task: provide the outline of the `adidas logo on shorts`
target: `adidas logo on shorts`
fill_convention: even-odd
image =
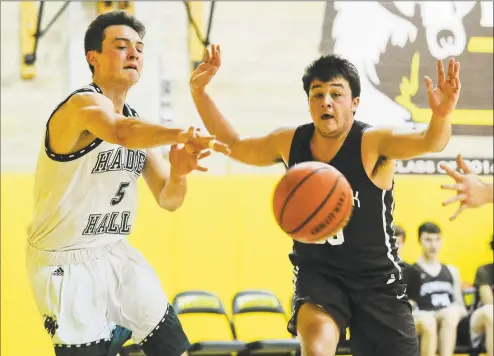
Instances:
[[[60,267],[56,269],[52,274],[54,276],[64,276],[64,270]]]

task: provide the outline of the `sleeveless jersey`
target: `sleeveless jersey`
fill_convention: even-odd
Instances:
[[[441,269],[439,274],[434,277],[429,274],[425,271],[416,263],[413,266],[417,274],[417,278],[414,279],[418,282],[418,286],[413,288],[418,290],[417,296],[414,298],[418,306],[419,310],[432,311],[443,309],[453,303],[454,287],[453,277],[449,269],[446,265],[441,264]]]
[[[307,244],[295,241],[290,259],[294,265],[314,266],[325,273],[340,278],[348,287],[356,289],[362,289],[390,284],[402,278],[403,261],[398,257],[396,242],[392,225],[392,213],[394,206],[393,190],[383,190],[374,185],[365,172],[362,160],[361,147],[363,133],[370,126],[359,121],[354,121],[350,131],[341,148],[330,162],[325,162],[336,168],[345,176],[352,188],[353,200],[353,213],[346,227],[335,236],[328,238],[324,244]],[[310,148],[310,144],[315,128],[312,123],[300,126],[296,130],[291,145],[288,168],[302,162],[314,160]]]
[[[72,93],[53,111],[47,124],[44,144],[39,155],[35,172],[34,195],[34,208],[32,221],[28,228],[28,243],[38,250],[61,251],[89,248],[112,244],[130,234],[137,208],[137,180],[141,173],[146,159],[146,151],[128,149],[119,145],[109,143],[97,138],[85,148],[70,154],[57,154],[50,150],[48,124],[54,113],[76,93],[89,92],[103,93],[97,85],[91,84]],[[138,114],[125,103],[123,114],[129,117]]]

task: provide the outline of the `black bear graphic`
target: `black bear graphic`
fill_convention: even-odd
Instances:
[[[45,315],[45,319],[44,326],[45,330],[51,335],[52,339],[58,327],[58,325],[54,316],[49,316]]]

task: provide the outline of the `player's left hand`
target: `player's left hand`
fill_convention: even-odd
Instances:
[[[457,194],[449,198],[443,202],[443,205],[448,205],[456,202],[460,202],[460,206],[456,212],[450,217],[450,220],[454,220],[459,214],[467,208],[475,208],[485,204],[485,198],[486,194],[485,189],[485,185],[471,170],[460,155],[458,155],[456,161],[460,172],[455,171],[454,169],[446,164],[442,163],[441,162],[440,167],[445,170],[447,174],[455,180],[456,184],[443,184],[440,188],[450,190],[456,190]]]
[[[456,60],[450,57],[448,64],[448,72],[446,77],[445,75],[442,60],[438,60],[437,64],[438,72],[438,80],[437,87],[433,89],[433,83],[430,77],[426,76],[424,78],[428,94],[428,102],[434,116],[444,118],[450,115],[456,107],[461,89],[461,85],[459,77],[460,67],[460,63],[455,61]]]
[[[203,172],[209,171],[207,168],[200,165],[199,161],[207,157],[212,153],[208,150],[203,150],[197,149],[192,143],[188,143],[180,147],[177,145],[172,145],[170,150],[169,159],[171,167],[170,174],[179,177],[183,177],[189,174],[195,170]]]
[[[210,48],[205,48],[205,56],[203,61],[194,71],[191,75],[190,80],[190,84],[191,90],[203,90],[210,82],[217,72],[221,65],[221,49],[219,45],[212,44]]]

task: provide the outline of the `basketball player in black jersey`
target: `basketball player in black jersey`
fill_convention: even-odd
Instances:
[[[435,223],[425,222],[418,227],[418,237],[423,252],[411,269],[407,279],[408,287],[408,295],[411,301],[415,305],[414,316],[417,332],[421,337],[421,356],[434,356],[439,348],[439,356],[452,356],[454,351],[456,342],[457,328],[460,321],[467,314],[464,304],[461,289],[461,279],[459,271],[455,266],[443,264],[437,258],[442,245],[441,229]]]
[[[353,343],[352,354],[370,356],[417,356],[418,344],[410,306],[401,281],[403,266],[397,258],[395,238],[392,227],[394,159],[405,159],[444,149],[451,135],[450,117],[456,105],[460,93],[459,64],[453,59],[449,60],[447,75],[438,60],[438,85],[434,88],[430,77],[425,79],[432,116],[430,123],[425,131],[415,132],[387,127],[371,127],[353,118],[359,104],[360,82],[356,68],[346,60],[334,55],[323,56],[312,63],[306,70],[302,80],[308,101],[312,122],[295,128],[281,128],[262,137],[242,139],[219,111],[205,89],[221,65],[220,47],[215,45],[206,50],[204,62],[193,72],[190,81],[191,93],[198,111],[207,129],[230,147],[232,158],[249,165],[266,166],[284,162],[287,167],[306,161],[318,161],[330,163],[345,175],[353,189],[354,212],[348,224],[337,239],[329,238],[322,244],[306,244],[295,241],[291,259],[296,271],[294,314],[289,326],[291,333],[299,335],[304,356],[334,355],[342,331],[349,324]],[[273,119],[284,121],[282,117]]]

